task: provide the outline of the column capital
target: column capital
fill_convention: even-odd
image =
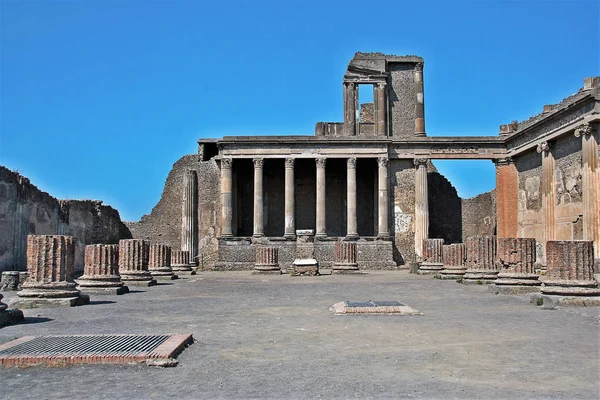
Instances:
[[[356,163],[357,159],[355,157],[351,157],[347,159],[347,167],[350,168],[356,168]]]
[[[317,158],[315,159],[317,168],[325,168],[326,164],[326,158]]]
[[[412,160],[414,161],[413,162],[416,167],[422,166],[426,166],[428,161],[430,161],[426,158],[416,158]]]
[[[285,158],[285,168],[294,168],[295,158]]]
[[[509,165],[514,163],[514,160],[510,157],[503,157],[505,158],[493,159],[492,162],[497,166],[502,166]]]
[[[232,165],[232,158],[222,158],[221,161],[221,168],[230,169]]]
[[[544,141],[544,142],[539,143],[537,147],[537,152],[540,153],[544,152],[546,153],[550,151],[550,145],[548,142]]]
[[[263,166],[264,159],[262,158],[253,158],[254,168],[262,168]]]
[[[385,89],[385,88],[387,84],[387,82],[385,81],[380,81],[374,84],[375,87],[381,89]]]
[[[586,136],[588,136],[592,134],[594,126],[590,123],[589,122],[585,122],[577,127],[574,132],[575,137]]]
[[[416,63],[415,64],[415,71],[417,71],[422,72],[423,70],[423,62],[418,62]]]
[[[377,162],[378,162],[378,166],[384,168],[388,166],[389,162],[389,158],[387,157],[378,157]]]

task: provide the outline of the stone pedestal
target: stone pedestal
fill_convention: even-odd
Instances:
[[[493,283],[497,277],[498,271],[496,263],[496,236],[476,236],[467,238],[467,270],[463,278],[463,283]]]
[[[148,269],[149,255],[149,242],[145,240],[135,239],[125,239],[119,241],[119,271],[122,281],[129,285],[144,286],[152,286],[156,284],[156,280],[154,280]]]
[[[314,230],[297,230],[296,233],[297,238],[296,251],[296,258],[292,264],[292,269],[290,273],[293,276],[300,276],[304,275],[315,276],[319,276],[319,264],[314,255]]]
[[[443,260],[444,268],[437,277],[441,279],[459,279],[463,277],[467,268],[466,264],[467,256],[466,244],[462,243],[443,245]]]
[[[1,290],[4,291],[14,291],[19,290],[20,282],[20,275],[19,271],[2,271]]]
[[[423,260],[420,264],[418,272],[420,274],[435,274],[444,269],[443,258],[443,249],[444,239],[424,239],[422,243],[422,258]]]
[[[353,274],[360,273],[357,261],[357,242],[339,241],[335,243],[334,263],[332,267],[332,274]]]
[[[167,280],[179,279],[177,275],[175,275],[170,265],[171,261],[171,247],[166,245],[158,244],[151,244],[149,250],[149,254],[148,269],[152,277],[156,279]]]
[[[89,303],[89,297],[76,289],[76,284],[73,280],[75,249],[74,238],[70,236],[50,235],[27,235],[27,262],[28,278],[26,282],[22,284],[22,290],[16,293],[20,298],[11,304],[16,308],[28,308],[84,305]]]
[[[0,328],[4,326],[22,322],[24,321],[24,313],[20,310],[8,310],[8,305],[2,302],[3,295],[0,293]]]
[[[535,272],[536,250],[536,241],[532,238],[497,238],[497,263],[499,271],[494,284],[489,286],[489,290],[494,293],[501,294],[513,294],[537,292],[541,283],[538,276]]]
[[[171,268],[173,272],[179,275],[195,275],[196,271],[194,270],[195,264],[190,263],[190,255],[189,251],[179,251],[171,250]]]
[[[254,267],[253,274],[272,274],[279,275],[281,274],[281,270],[278,259],[278,248],[270,246],[260,246],[256,248],[256,261]]]
[[[110,294],[121,295],[129,292],[128,287],[124,285],[119,274],[118,267],[118,254],[119,252],[118,245],[95,244],[85,246],[84,261],[84,275],[77,280],[78,285],[78,289],[85,291],[86,293],[103,294]]]

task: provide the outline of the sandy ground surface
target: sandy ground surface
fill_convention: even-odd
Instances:
[[[131,287],[135,292],[121,296],[92,296],[91,305],[74,308],[24,310],[29,323],[0,328],[0,343],[26,335],[105,333],[192,333],[196,341],[179,356],[176,368],[160,368],[141,365],[96,365],[0,369],[1,397],[5,399],[27,399],[66,398],[97,399],[308,398],[526,399],[600,399],[600,307],[544,310],[529,303],[526,296],[488,294],[485,286],[460,284],[396,271],[384,271],[355,276],[291,277],[287,276],[254,276],[247,272],[208,272],[148,288]],[[422,312],[424,316],[334,315],[328,307],[343,300],[398,300]],[[4,292],[7,301],[15,294]]]

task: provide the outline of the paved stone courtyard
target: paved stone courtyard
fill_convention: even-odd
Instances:
[[[597,399],[600,395],[600,307],[543,310],[529,303],[525,297],[488,294],[484,285],[464,285],[396,271],[372,271],[364,275],[327,275],[319,277],[301,277],[252,275],[248,272],[207,272],[147,288],[136,288],[127,295],[92,296],[90,305],[68,308],[24,310],[29,323],[0,328],[0,343],[26,335],[146,333],[192,333],[196,341],[179,356],[176,368],[158,368],[141,365],[88,365],[57,368],[39,367],[0,370],[2,397],[6,399],[75,398],[119,398],[146,399],[174,397],[180,399],[209,398],[514,398]],[[422,316],[351,315],[335,316],[328,307],[343,300],[398,300],[423,312]],[[15,292],[4,292],[7,302]]]

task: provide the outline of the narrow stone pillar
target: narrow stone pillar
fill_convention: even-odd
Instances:
[[[542,293],[547,294],[567,296],[600,296],[600,289],[598,289],[598,283],[594,277],[594,262],[593,241],[549,241],[547,244],[547,267],[546,278],[543,282]],[[600,306],[600,298],[597,297],[598,303]]]
[[[182,225],[181,246],[182,250],[189,251],[192,261],[197,256],[198,236],[198,210],[197,175],[196,171],[188,170],[185,174],[183,180],[182,216]]]
[[[138,239],[124,239],[119,241],[119,272],[123,281],[129,285],[148,286],[156,285],[156,280],[154,280],[148,269],[149,255],[149,241]]]
[[[518,174],[515,164],[511,158],[502,158],[494,161],[496,168],[496,205],[497,235],[500,237],[517,237],[518,229]]]
[[[415,135],[420,136],[425,136],[424,102],[424,94],[423,71],[423,63],[419,62],[415,64],[414,74],[415,90],[416,95],[415,118]]]
[[[357,223],[357,209],[356,176],[356,158],[349,158],[347,161],[347,233],[346,238],[350,239],[354,239],[358,238]]]
[[[178,279],[178,276],[174,274],[171,265],[171,247],[163,244],[151,244],[149,250],[149,254],[148,269],[153,278],[165,280],[171,280]]]
[[[171,250],[171,269],[178,274],[195,275],[196,273],[192,267],[195,267],[195,264],[190,262],[190,257],[188,251],[179,251]]]
[[[533,238],[497,238],[497,261],[499,272],[493,286],[489,286],[489,290],[494,293],[507,294],[516,294],[540,291],[538,287],[541,283],[538,276],[535,272],[536,250],[536,240]]]
[[[422,243],[422,255],[423,261],[420,263],[418,272],[421,274],[434,274],[439,272],[444,269],[443,258],[443,251],[444,239],[424,239]]]
[[[375,134],[378,136],[387,136],[386,126],[387,118],[387,112],[386,89],[386,82],[379,82],[374,85],[375,121]]]
[[[356,113],[357,109],[356,104],[356,96],[357,92],[356,87],[357,85],[353,82],[344,82],[344,130],[346,135],[352,136],[356,135]]]
[[[332,267],[332,274],[350,274],[359,272],[359,268],[357,262],[357,242],[337,241],[335,244],[334,263]]]
[[[22,290],[16,293],[21,298],[15,308],[27,308],[61,306],[77,306],[89,303],[89,296],[80,293],[72,279],[72,275],[74,271],[75,243],[73,236],[49,235],[27,235],[27,260],[28,278],[26,282],[22,284]]]
[[[316,276],[320,275],[319,270],[319,262],[315,259],[314,238],[314,230],[297,230],[296,233],[297,238],[296,247],[296,257],[291,267],[290,275],[295,276],[304,276],[302,275]]]
[[[543,227],[542,238],[542,242],[544,246],[549,241],[554,240],[555,236],[555,184],[554,180],[555,160],[549,144],[550,143],[544,142],[537,146],[537,152],[542,154],[542,180],[541,184],[542,192],[542,223]],[[541,258],[545,260],[545,257]]]
[[[428,238],[429,219],[428,204],[427,162],[427,159],[414,159],[414,163],[416,167],[415,176],[415,221],[414,225],[415,237],[415,251],[417,258],[422,259],[423,255],[423,240]]]
[[[281,270],[278,259],[278,248],[271,246],[257,246],[255,255],[256,259],[254,267],[253,274],[272,274],[279,275],[281,274]]]
[[[326,163],[326,158],[317,158],[316,161],[316,228],[316,236],[320,236],[322,237],[327,236],[326,227],[326,175],[325,171]]]
[[[221,158],[221,206],[222,210],[221,219],[221,237],[229,237],[233,236],[232,227],[232,217],[233,213],[232,202],[232,158]]]
[[[119,274],[118,267],[118,261],[119,249],[117,244],[94,244],[85,246],[84,255],[84,275],[77,279],[78,289],[83,290],[88,293],[101,294],[114,294],[119,295],[130,292],[128,287],[124,285]]]
[[[497,248],[496,236],[476,236],[467,238],[467,270],[464,276],[463,283],[491,283],[497,278],[498,270],[496,263]]]
[[[29,217],[27,212],[28,189],[30,185],[30,180],[20,175],[17,175],[16,196],[16,208],[13,219],[14,223],[13,234],[13,261],[12,270],[21,271],[26,270],[27,266],[27,236],[29,228]]]
[[[262,157],[253,159],[254,167],[254,216],[253,233],[253,237],[260,237],[264,236],[263,207],[263,161]]]
[[[389,185],[388,178],[388,165],[389,159],[386,157],[379,157],[378,160],[378,235],[377,233],[378,238],[390,238],[389,225],[389,194],[388,189]]]
[[[284,220],[285,218],[284,236],[290,238],[295,238],[295,193],[294,170],[294,166],[295,158],[285,158],[285,191]]]
[[[599,146],[594,135],[594,130],[598,128],[596,124],[584,123],[575,130],[575,137],[582,137],[582,188],[583,194],[582,198],[583,202],[583,239],[593,241],[594,245],[595,258],[600,260],[600,206],[599,202],[600,192],[600,171],[598,167],[599,161]]]
[[[466,264],[467,257],[466,244],[462,243],[456,243],[443,246],[443,260],[444,268],[438,277],[441,279],[459,279],[463,277],[467,269]]]

